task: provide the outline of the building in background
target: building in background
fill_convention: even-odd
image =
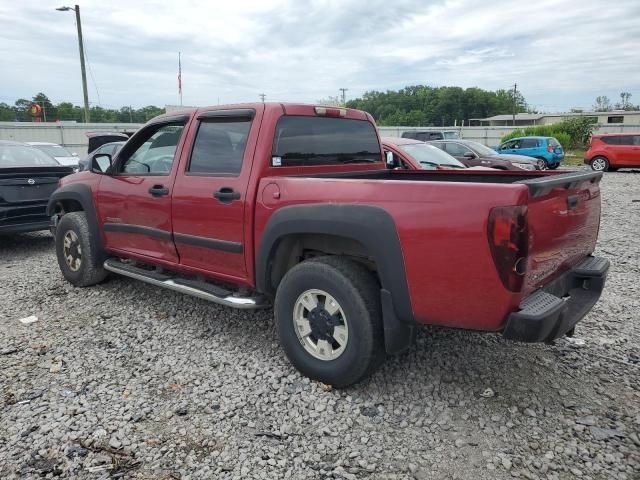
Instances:
[[[558,113],[543,113],[539,114],[519,113],[515,116],[516,127],[521,127],[550,124],[560,122],[565,118],[570,117],[592,117],[601,125],[613,125],[617,124],[640,125],[640,111],[629,111],[619,110],[617,111],[600,112]],[[510,114],[505,114],[479,119],[470,119],[470,126],[513,126],[513,116]]]

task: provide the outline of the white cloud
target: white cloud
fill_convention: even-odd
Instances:
[[[507,88],[516,81],[529,102],[549,111],[590,105],[597,94],[616,96],[621,89],[634,93],[633,101],[640,102],[640,69],[636,68],[640,41],[640,3],[634,0],[576,2],[543,0],[534,2],[454,0],[428,3],[418,0],[383,1],[319,0],[304,2],[289,0],[196,1],[164,2],[159,1],[87,0],[81,3],[83,26],[91,69],[104,106],[161,104],[177,102],[177,51],[183,52],[184,101],[188,104],[253,101],[264,91],[268,99],[313,102],[347,87],[351,98],[371,89],[386,90],[414,84],[476,86],[487,89]],[[56,101],[70,100],[80,104],[81,94],[73,14],[54,11],[62,0],[24,0],[18,4],[0,6],[0,57],[3,63],[0,101],[10,102],[43,91]],[[90,80],[91,101],[99,100]]]

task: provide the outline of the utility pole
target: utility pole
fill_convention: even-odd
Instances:
[[[513,106],[512,121],[514,128],[516,124],[516,107],[517,83],[514,83],[513,98]]]
[[[90,115],[87,84],[85,65],[85,61],[80,14],[80,8],[78,4],[72,7],[64,6],[55,9],[59,11],[68,11],[73,10],[75,11],[77,30],[81,67],[82,80],[84,103],[84,120],[87,124],[90,120]]]
[[[339,88],[340,92],[341,90],[342,104],[344,106],[346,106],[346,91],[349,89],[347,88]]]
[[[258,95],[261,99],[262,103],[264,103],[265,102],[266,94],[262,93]]]
[[[80,13],[80,9],[79,5],[75,5],[75,11],[80,55],[81,67],[82,82],[83,88],[84,106],[85,114],[85,123],[88,123],[90,120],[90,115],[87,84],[85,65],[85,59],[83,43],[81,23]]]
[[[129,109],[130,123],[133,123],[132,116],[132,108],[130,104]]]

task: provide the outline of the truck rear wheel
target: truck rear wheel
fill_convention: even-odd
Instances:
[[[289,360],[300,372],[309,377],[337,387],[343,387],[356,383],[372,373],[384,360],[383,328],[378,286],[374,277],[366,268],[355,262],[341,257],[319,257],[301,263],[289,270],[278,287],[274,306],[276,323],[281,344]]]
[[[85,212],[79,212],[66,213],[60,220],[56,229],[56,253],[59,266],[65,279],[75,286],[82,287],[93,285],[100,282],[106,278],[107,274],[102,265],[98,264],[96,246],[91,238]]]

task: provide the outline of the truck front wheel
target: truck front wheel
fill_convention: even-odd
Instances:
[[[60,220],[56,229],[56,253],[59,266],[65,279],[75,286],[82,287],[89,286],[100,282],[105,279],[107,273],[97,260],[98,257],[94,241],[91,237],[85,212],[78,211],[65,214]]]
[[[301,263],[289,270],[282,280],[277,290],[274,307],[276,323],[281,344],[291,363],[306,376],[337,387],[344,387],[357,382],[369,375],[381,364],[384,357],[383,329],[378,285],[372,274],[363,266],[353,261],[340,257],[319,257]]]

